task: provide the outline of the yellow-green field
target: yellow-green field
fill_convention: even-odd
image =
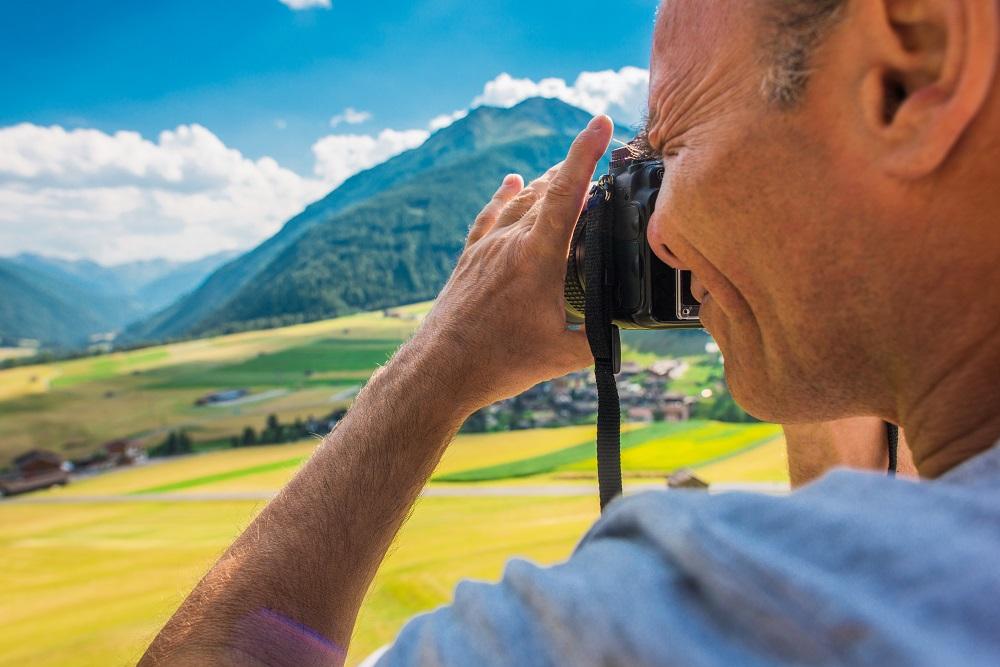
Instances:
[[[60,499],[66,504],[29,504],[17,500],[0,503],[0,590],[4,590],[4,604],[0,606],[0,665],[98,665],[131,663],[208,567],[266,502],[225,500],[227,493],[277,491],[317,445],[305,443],[221,451],[160,462],[77,481],[65,488],[33,495],[27,500]],[[509,557],[520,556],[546,564],[565,558],[597,514],[593,494],[564,497],[423,497],[378,577],[360,616],[349,662],[353,664],[394,637],[408,617],[447,601],[459,579],[497,579]],[[749,471],[746,481],[787,481],[783,442],[778,438],[758,445],[761,426],[731,430],[731,426],[707,423],[635,447],[649,469],[666,473],[679,459],[674,450],[692,453],[680,462],[708,461],[694,468],[708,482],[742,481],[741,470]],[[437,475],[510,463],[565,451],[594,437],[593,426],[459,437],[442,460]],[[494,481],[484,486],[576,484],[588,466],[580,464],[573,479],[551,473],[519,480]],[[732,456],[717,461],[719,444],[701,454],[692,448],[701,434],[729,434]],[[188,501],[162,501],[160,494],[145,500],[144,494],[165,492]],[[647,427],[632,425],[629,433],[636,437]],[[87,499],[107,496],[103,503]]]
[[[199,441],[210,441],[237,435],[247,424],[259,428],[270,413],[290,422],[296,417],[321,416],[348,402],[334,398],[346,389],[360,385],[411,334],[428,303],[397,309],[403,317],[387,317],[380,313],[369,313],[278,329],[251,332],[47,364],[0,370],[0,467],[19,453],[37,447],[63,452],[70,457],[79,457],[110,440],[129,437],[154,445],[164,429],[184,427]],[[257,393],[280,390],[281,394],[264,401],[231,406],[196,407],[193,402],[205,393],[241,387]]]
[[[0,549],[4,565],[0,572],[3,602],[0,606],[0,665],[60,666],[133,664],[150,640],[207,568],[263,505],[250,502],[167,503],[142,502],[125,504],[89,504],[58,506],[4,504],[0,509]],[[350,665],[393,638],[408,617],[447,601],[454,586],[463,578],[495,579],[513,553],[547,564],[566,557],[596,514],[594,499],[588,498],[422,498],[378,576],[361,614],[351,650]]]
[[[158,461],[76,480],[67,486],[0,503],[0,665],[104,665],[132,663],[197,580],[279,488],[291,478],[320,442],[315,439],[291,444],[228,449]],[[412,331],[427,304],[404,309],[402,318],[367,314],[270,331],[261,331],[71,361],[0,371],[0,466],[20,451],[39,446],[79,457],[110,439],[132,435],[147,444],[158,442],[168,429],[186,428],[200,444],[234,435],[247,425],[261,426],[269,413],[286,422],[309,415],[322,416],[348,403],[352,392]],[[374,584],[360,616],[349,659],[351,665],[393,638],[409,617],[447,601],[459,579],[497,580],[510,557],[524,557],[546,564],[565,558],[597,515],[593,425],[562,428],[459,436],[448,450]],[[740,425],[694,421],[677,424],[625,424],[622,444],[626,483],[654,483],[679,468],[690,468],[710,483],[787,483],[787,462],[779,428],[768,424]],[[194,399],[212,391],[241,387],[267,399],[239,405],[195,407]]]
[[[10,359],[20,359],[30,357],[36,354],[37,350],[33,348],[19,347],[0,347],[0,361],[4,361]]]

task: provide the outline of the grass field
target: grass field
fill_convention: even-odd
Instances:
[[[362,384],[377,366],[384,363],[419,321],[368,313],[274,330],[258,331],[42,365],[21,367],[0,371],[0,467],[18,453],[37,447],[59,451],[73,458],[83,455],[110,440],[130,436],[152,445],[167,428],[187,427],[197,440],[214,440],[239,434],[245,425],[260,427],[269,413],[286,420],[329,413],[339,405],[333,397],[346,389]],[[208,392],[242,387],[257,393],[280,389],[285,393],[265,401],[231,408],[196,408],[193,401]],[[429,309],[428,303],[400,309],[404,316],[418,317]]]
[[[4,590],[4,605],[0,605],[0,665],[100,665],[132,662],[206,569],[264,504],[205,499],[171,503],[142,500],[145,493],[196,494],[278,490],[317,446],[309,441],[295,444],[228,450],[164,461],[101,475],[33,496],[37,498],[82,498],[78,504],[28,505],[15,502],[0,503],[0,590]],[[351,665],[392,638],[411,615],[447,601],[456,583],[463,578],[495,580],[513,554],[547,564],[566,557],[596,514],[596,498],[586,495],[566,498],[476,497],[422,499],[379,575],[361,614],[349,661]],[[630,470],[668,471],[678,464],[694,465],[699,475],[712,482],[787,480],[782,442],[767,425],[738,426],[699,422],[627,427],[625,459]],[[558,471],[592,472],[593,426],[459,436],[438,467],[437,476],[507,467],[516,471],[526,460],[536,470],[540,461],[556,461],[524,484],[562,484]],[[131,502],[115,503],[85,501],[93,496],[126,496]],[[487,484],[516,485],[517,480],[493,478]]]
[[[688,366],[682,376],[672,381],[670,387],[672,391],[685,395],[697,395],[703,388],[710,388],[714,390],[722,386],[723,380],[722,369],[707,355],[688,357],[684,359]]]
[[[30,496],[60,504],[0,503],[0,665],[65,665],[73,667],[132,663],[201,575],[262,507],[264,501],[234,500],[232,494],[267,494],[279,490],[314,452],[318,438],[291,444],[220,450],[171,459],[74,480],[69,486]],[[203,447],[219,446],[246,425],[261,426],[270,413],[287,422],[347,405],[353,393],[413,330],[416,320],[365,314],[340,319],[56,363],[0,371],[0,465],[18,452],[38,446],[78,456],[111,439],[131,435],[149,443],[159,441],[168,429],[185,428]],[[544,487],[595,484],[594,425],[458,436],[434,473],[432,487],[471,496],[422,498],[379,574],[360,616],[348,664],[353,664],[394,637],[408,617],[449,600],[454,587],[463,578],[495,580],[509,558],[520,555],[546,564],[565,558],[597,514],[595,497],[491,497],[473,494],[483,487]],[[696,422],[624,425],[623,444],[624,476],[649,481],[686,466],[711,483],[788,482],[784,445],[776,426]],[[196,408],[194,400],[210,391],[246,387],[262,401]],[[693,357],[688,372],[676,381],[689,393],[720,381],[717,369]],[[429,307],[425,303],[403,310],[417,316]]]
[[[133,664],[153,636],[200,577],[262,506],[258,503],[238,502],[184,503],[143,502],[126,504],[88,504],[59,507],[0,505],[0,549],[5,567],[0,570],[0,590],[4,590],[0,614],[0,665],[71,666]],[[450,600],[452,588],[463,578],[496,579],[512,553],[547,564],[565,558],[596,514],[593,498],[430,498],[421,500],[378,576],[360,616],[349,660],[350,665],[392,639],[409,616]]]
[[[781,432],[779,427],[769,424],[756,424],[748,425],[693,421],[677,425],[677,429],[651,429],[648,436],[628,447],[623,440],[622,473],[653,471],[671,471],[683,468],[695,468],[740,454],[778,438]],[[564,466],[560,469],[582,471],[593,470],[596,466],[596,457],[589,452],[586,458]]]

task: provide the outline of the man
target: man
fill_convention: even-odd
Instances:
[[[704,322],[724,351],[730,388],[743,407],[765,420],[812,423],[851,417],[876,417],[903,425],[923,483],[860,472],[836,471],[788,498],[651,492],[615,502],[566,563],[548,570],[513,561],[499,585],[460,585],[452,606],[412,621],[383,660],[385,664],[941,664],[1000,664],[1000,450],[993,446],[1000,434],[1000,188],[1000,84],[1000,12],[995,0],[667,0],[659,10],[652,59],[648,139],[668,167],[648,239],[664,262],[693,271]],[[347,644],[361,600],[388,546],[447,443],[466,417],[481,406],[590,363],[585,336],[564,327],[561,284],[568,241],[599,157],[611,139],[611,122],[600,116],[576,140],[564,164],[524,190],[518,177],[508,177],[470,231],[468,247],[425,325],[363,391],[351,412],[301,472],[212,569],[150,647],[144,664],[334,664]]]

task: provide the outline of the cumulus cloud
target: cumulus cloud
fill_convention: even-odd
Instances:
[[[444,114],[434,117],[429,124],[429,128],[432,132],[447,127],[468,115],[468,110],[458,110],[449,114]]]
[[[276,232],[282,223],[353,175],[426,141],[429,131],[385,129],[376,135],[334,134],[319,139],[312,148],[315,159],[314,176],[302,177],[269,157],[253,160],[225,144],[206,127],[186,124],[160,134],[155,143],[134,132],[105,133],[97,130],[39,126],[27,123],[0,129],[0,249],[3,254],[26,252],[118,262],[151,257],[194,258],[220,250],[249,248]]]
[[[71,257],[84,256],[107,262],[159,256],[193,258],[219,250],[248,247],[274,233],[283,221],[326,192],[326,184],[317,179],[306,179],[280,166],[271,158],[252,160],[226,145],[207,129],[198,125],[185,125],[161,133],[155,143],[134,132],[105,133],[90,129],[67,130],[63,128],[22,124],[0,129],[0,246],[5,253],[27,251]]]
[[[352,107],[347,107],[344,111],[339,114],[335,115],[330,119],[329,123],[331,127],[335,128],[342,124],[354,125],[363,123],[371,120],[372,116],[370,112],[357,110]]]
[[[482,93],[473,100],[472,107],[487,106],[511,107],[530,97],[556,98],[595,114],[609,114],[618,122],[626,124],[637,123],[641,118],[648,97],[649,77],[648,70],[635,67],[624,67],[617,71],[611,70],[581,73],[571,85],[561,78],[546,78],[536,81],[526,78],[515,78],[506,72],[486,83]]]
[[[386,129],[376,134],[330,134],[313,143],[314,174],[302,177],[268,157],[254,160],[227,146],[205,126],[185,125],[163,132],[153,142],[135,132],[122,131],[111,134],[91,129],[69,129],[22,124],[0,129],[0,255],[26,251],[69,257],[86,257],[109,263],[151,257],[193,258],[220,250],[252,247],[275,232],[284,221],[358,172],[422,144],[430,134],[466,116],[467,108],[433,118],[426,129]],[[647,97],[648,71],[628,66],[618,71],[584,72],[571,84],[559,78],[519,79],[505,73],[488,82],[469,108],[485,105],[508,107],[534,96],[558,98],[594,113],[607,113],[623,124],[638,122]],[[369,113],[349,107],[330,120],[332,126],[369,121]],[[330,6],[320,0],[288,0],[289,6]],[[274,122],[278,130],[288,126],[281,118]]]
[[[314,8],[331,8],[331,0],[278,0],[283,4],[294,10],[302,10]]]
[[[626,125],[636,124],[641,120],[648,96],[649,70],[629,66],[614,70],[581,73],[571,85],[561,78],[551,77],[536,81],[528,78],[516,78],[507,73],[503,73],[485,84],[482,93],[471,100],[470,109],[484,106],[511,107],[531,97],[556,98],[595,114],[608,114],[618,123]],[[434,117],[429,124],[430,131],[436,131],[448,126],[466,116],[469,111],[464,109]]]
[[[420,146],[428,137],[430,133],[421,129],[403,130],[385,129],[376,136],[359,134],[329,135],[316,142],[312,148],[315,159],[315,174],[331,187],[335,187],[355,173],[371,167],[407,150]]]

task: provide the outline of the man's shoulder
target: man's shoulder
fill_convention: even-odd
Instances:
[[[649,492],[617,500],[587,534],[568,562],[549,568],[512,560],[498,584],[466,583],[459,587],[452,605],[410,623],[384,664],[576,664],[580,665],[873,663],[888,664],[995,664],[1000,656],[1000,613],[993,602],[1000,594],[1000,571],[991,566],[1000,550],[1000,484],[985,484],[983,475],[960,475],[929,484],[839,469],[787,498],[740,493],[714,495],[696,491]]]
[[[932,482],[890,477],[882,474],[837,468],[813,483],[785,496],[750,493],[711,494],[703,491],[669,490],[649,492],[616,500],[579,545],[581,549],[594,540],[622,538],[648,542],[666,550],[679,549],[690,552],[693,544],[749,546],[767,544],[788,554],[808,558],[830,559],[849,557],[875,549],[904,549],[907,542],[926,542],[951,533],[978,533],[995,538],[1000,547],[1000,532],[994,532],[991,518],[1000,521],[1000,447]],[[978,518],[973,526],[965,519]]]

